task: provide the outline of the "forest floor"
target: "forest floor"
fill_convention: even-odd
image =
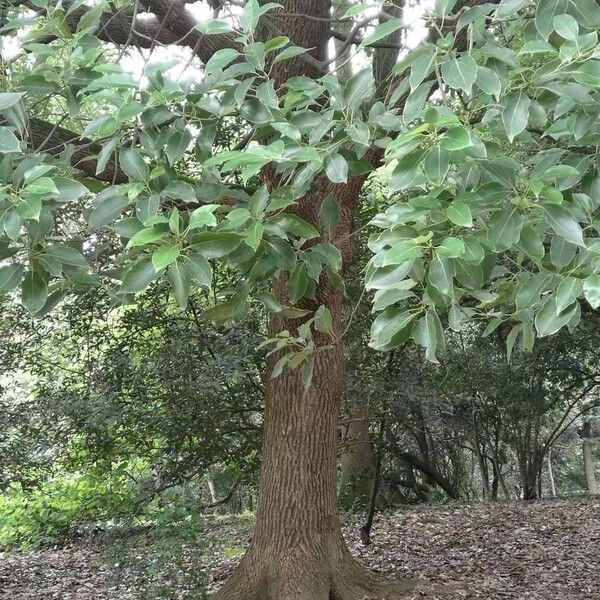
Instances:
[[[500,503],[488,505],[446,505],[410,507],[377,517],[373,530],[373,544],[366,548],[359,543],[355,522],[345,525],[345,534],[353,553],[372,568],[396,577],[415,579],[417,584],[409,600],[467,599],[510,600],[590,600],[600,598],[600,498]],[[0,554],[0,598],[15,600],[113,600],[198,599],[196,591],[203,577],[208,577],[210,590],[215,590],[233,569],[249,538],[252,524],[249,518],[219,517],[206,522],[199,534],[200,544],[174,536],[159,553],[154,539],[146,531],[117,536],[97,535],[64,545],[10,554]]]

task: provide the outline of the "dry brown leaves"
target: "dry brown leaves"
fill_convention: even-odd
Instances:
[[[345,533],[353,553],[372,568],[394,577],[417,580],[417,585],[409,596],[411,600],[487,599],[492,600],[600,600],[600,499],[562,499],[529,503],[517,502],[486,505],[438,506],[412,507],[377,517],[373,532],[373,544],[366,549],[360,544],[355,523],[345,525]],[[117,583],[110,573],[115,566],[105,563],[105,541],[89,540],[60,548],[48,548],[10,555],[0,554],[0,598],[19,600],[131,600],[142,598],[126,574],[120,574]],[[202,537],[214,539],[214,552],[204,558],[203,564],[178,564],[180,570],[207,568],[214,590],[234,567],[238,559],[227,558],[222,551],[232,546],[232,527],[229,521],[227,525],[216,525]],[[245,525],[236,540],[239,547],[243,547],[247,539]],[[180,588],[163,597],[177,599],[185,596]],[[227,529],[224,543],[219,537]],[[149,599],[147,589],[143,597]]]

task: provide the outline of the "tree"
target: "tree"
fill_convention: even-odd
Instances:
[[[243,3],[231,18],[197,23],[179,0],[137,0],[133,3],[63,4],[10,0],[2,32],[28,30],[22,52],[34,56],[3,62],[1,105],[6,123],[0,129],[4,257],[11,260],[0,272],[0,288],[4,293],[20,287],[23,306],[38,316],[52,309],[68,292],[104,285],[117,302],[126,302],[155,279],[167,280],[178,303],[185,308],[191,285],[210,287],[213,260],[232,272],[232,285],[203,316],[215,319],[243,318],[251,302],[261,302],[270,311],[268,344],[272,347],[266,380],[262,470],[256,529],[250,549],[217,598],[340,600],[382,594],[386,584],[353,561],[340,533],[336,493],[336,447],[338,410],[344,382],[343,281],[353,253],[354,219],[360,190],[370,171],[389,164],[390,208],[373,220],[372,257],[365,274],[367,290],[376,290],[372,346],[385,351],[414,338],[433,362],[444,344],[444,323],[457,330],[466,319],[489,319],[491,328],[510,321],[509,347],[531,348],[534,338],[577,326],[584,298],[594,310],[600,303],[599,260],[595,228],[600,182],[596,169],[598,130],[598,88],[597,32],[600,8],[594,0],[438,1],[427,19],[431,35],[397,63],[412,17],[398,18],[400,6],[393,2],[351,5],[343,17],[353,22],[349,33],[336,31],[329,0],[220,3],[220,15]],[[203,79],[190,83],[165,75],[172,63],[156,65],[143,54],[143,82],[123,69],[123,56],[134,48],[154,49],[162,44],[183,46],[203,62]],[[352,52],[372,62],[342,85],[330,68],[337,60],[327,52],[330,38],[345,38],[337,53]],[[220,124],[239,118],[240,137],[235,146],[225,146],[216,136]],[[69,163],[104,184],[70,176]],[[35,9],[21,20],[19,6]]]
[[[578,432],[579,435],[582,441],[582,450],[588,493],[592,495],[597,495],[599,492],[598,484],[596,479],[594,462],[592,452],[590,439],[591,437],[591,423],[589,420],[585,420]]]

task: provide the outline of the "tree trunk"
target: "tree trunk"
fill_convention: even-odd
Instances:
[[[301,377],[301,369],[285,368],[281,376],[268,380],[266,395],[262,465],[256,527],[251,545],[237,570],[216,595],[219,600],[357,600],[376,594],[383,598],[389,583],[360,566],[350,555],[341,534],[336,489],[336,474],[338,411],[344,383],[344,354],[339,332],[343,294],[324,283],[317,288],[317,301],[327,305],[332,314],[335,338],[330,348],[315,354],[312,386],[305,390]],[[294,331],[293,322],[273,323],[276,330],[285,326]]]
[[[375,461],[369,427],[368,406],[363,402],[353,404],[349,412],[349,421],[344,441],[345,447],[342,457],[340,491],[340,501],[343,507],[351,508],[359,507],[364,509],[368,504],[371,493],[375,468]]]
[[[519,456],[519,464],[522,488],[522,498],[525,500],[533,500],[540,498],[539,487],[540,475],[543,462],[543,458],[537,450],[531,456]]]
[[[302,367],[292,369],[287,366],[277,378],[267,377],[265,404],[262,463],[255,532],[249,548],[237,569],[216,595],[216,600],[361,600],[366,597],[384,598],[388,591],[407,587],[403,584],[392,584],[359,565],[351,556],[342,537],[337,499],[337,452],[338,416],[344,384],[344,352],[341,323],[343,291],[333,285],[323,273],[315,287],[313,300],[301,300],[299,307],[313,311],[324,304],[332,315],[332,336],[316,332],[314,338],[317,349],[312,355],[313,374],[311,387],[305,388],[302,379]],[[314,181],[309,191],[293,208],[294,212],[320,230],[323,238],[336,245],[347,268],[351,258],[355,210],[364,177],[351,177],[347,184],[334,186],[322,175]],[[283,7],[281,19],[277,19],[278,32],[270,31],[268,20],[261,36],[286,35],[297,45],[311,49],[312,58],[323,61],[327,55],[331,2],[327,0],[280,0]],[[272,73],[277,87],[293,76],[319,77],[323,74],[302,56],[275,64]],[[332,192],[339,206],[340,218],[335,231],[330,234],[322,228],[319,217],[322,202]],[[270,332],[273,336],[287,329],[293,336],[303,322],[274,316],[270,321]],[[273,292],[281,302],[287,304],[287,279],[282,276],[275,282]],[[267,168],[262,175],[270,190],[278,186],[277,174]],[[270,371],[279,356],[271,355]]]
[[[548,468],[549,482],[550,492],[552,497],[556,497],[556,488],[553,470],[551,455],[551,450],[549,448],[547,456],[547,464]]]
[[[591,425],[590,421],[585,421],[578,432],[582,440],[582,449],[587,486],[588,493],[592,495],[599,495],[599,490],[595,472],[595,467],[593,459],[591,441]]]

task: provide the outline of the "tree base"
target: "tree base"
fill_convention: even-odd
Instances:
[[[324,569],[324,564],[311,563],[304,556],[301,561],[255,559],[249,551],[233,574],[210,600],[401,600],[406,598],[415,585],[409,581],[391,581],[363,567],[348,554],[338,561],[334,568]]]

